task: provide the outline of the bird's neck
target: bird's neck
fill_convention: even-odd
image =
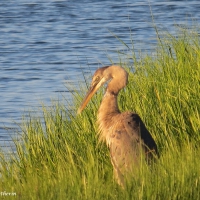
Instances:
[[[110,91],[106,91],[106,92],[103,98],[98,112],[98,116],[100,115],[106,117],[106,116],[110,117],[110,115],[114,115],[115,114],[120,113],[118,106],[117,99],[117,95],[109,92]]]
[[[109,146],[109,130],[112,124],[114,124],[115,120],[115,117],[120,113],[117,102],[117,95],[115,95],[107,91],[104,96],[101,103],[100,107],[98,111],[97,119],[99,130],[100,138],[99,138],[101,141],[105,141]]]

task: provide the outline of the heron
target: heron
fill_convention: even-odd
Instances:
[[[111,65],[112,66],[107,66],[97,69],[93,76],[91,85],[83,101],[78,110],[79,115],[86,106],[92,97],[98,90],[101,86],[108,82],[106,90],[101,102],[98,112],[97,116],[97,120],[99,131],[100,140],[105,142],[110,150],[111,163],[112,163],[114,170],[115,177],[120,185],[124,187],[125,181],[125,176],[131,172],[134,172],[134,168],[140,165],[141,157],[145,158],[145,160],[152,160],[158,153],[157,147],[156,143],[138,114],[128,111],[124,112],[120,112],[118,105],[117,98],[119,91],[127,85],[128,81],[128,74],[126,70],[121,66]]]

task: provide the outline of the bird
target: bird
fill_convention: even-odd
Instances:
[[[97,116],[97,120],[99,136],[100,141],[104,141],[107,145],[110,151],[110,156],[114,171],[114,175],[119,185],[123,187],[125,186],[125,177],[129,176],[129,174],[134,173],[136,168],[140,166],[141,157],[148,161],[153,159],[158,155],[158,151],[156,143],[148,130],[138,114],[130,111],[120,112],[118,105],[117,98],[118,94],[128,83],[128,73],[122,66],[114,65],[110,65],[112,66],[107,66],[97,69],[93,76],[90,88],[78,109],[78,115],[82,112],[92,97],[98,90],[101,86],[107,83],[107,87],[99,108]]]

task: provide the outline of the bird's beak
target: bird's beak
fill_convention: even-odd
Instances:
[[[101,85],[105,82],[103,78],[102,80],[97,83],[93,84],[90,88],[85,97],[82,103],[77,112],[79,114],[81,113],[88,103],[93,96],[96,92],[101,86]]]

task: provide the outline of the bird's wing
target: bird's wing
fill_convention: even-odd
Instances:
[[[118,121],[112,129],[112,131],[110,135],[110,147],[111,159],[114,167],[118,170],[123,174],[123,171],[133,167],[133,164],[136,165],[140,162],[140,158],[141,153],[146,153],[147,156],[147,154],[152,152],[153,151],[157,152],[157,147],[155,142],[142,121],[138,115],[133,113],[124,113],[120,115],[120,119]]]
[[[145,152],[147,153],[149,151],[155,151],[153,152],[157,153],[157,146],[149,131],[147,129],[145,125],[141,119],[138,114],[132,113],[128,113],[130,114],[127,114],[123,121],[124,126],[127,132],[130,136],[131,137],[137,137],[141,140],[142,144],[145,148]]]

